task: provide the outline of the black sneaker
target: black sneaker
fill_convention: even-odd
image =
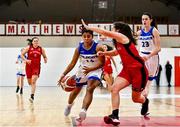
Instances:
[[[23,89],[21,87],[20,92],[20,94],[23,94]]]
[[[34,100],[34,95],[31,94],[31,98],[30,96],[29,100],[32,104]]]
[[[120,123],[120,122],[119,118],[114,116],[115,115],[108,115],[110,116],[105,116],[104,118],[104,122],[107,124],[111,124],[115,126],[119,125]]]
[[[19,86],[17,86],[16,92],[17,94],[19,90]]]
[[[141,114],[142,115],[146,115],[149,109],[149,99],[147,97],[145,101],[142,105]]]

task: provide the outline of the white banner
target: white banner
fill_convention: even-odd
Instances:
[[[15,24],[6,24],[6,35],[17,35],[17,25]]]
[[[81,35],[82,25],[83,24],[14,24],[10,23],[12,24],[0,24],[0,35],[6,35],[19,36],[26,35],[31,36],[35,35],[40,36],[38,35],[51,36],[55,35],[57,36],[76,35]],[[169,24],[171,25],[163,24],[158,24],[157,27],[160,33],[160,35],[179,35],[179,25],[177,24]],[[95,27],[97,27],[108,30],[112,30],[113,24],[109,23],[99,23],[91,24],[91,23],[88,25]],[[129,24],[130,28],[136,32],[141,29],[142,25],[143,24]],[[94,35],[98,35],[98,34],[94,32]]]
[[[157,28],[161,36],[162,35],[167,35],[167,25],[162,24],[158,24],[160,25],[157,25]]]
[[[28,24],[18,24],[18,35],[28,35]]]
[[[5,35],[5,25],[4,24],[0,24],[0,35]]]
[[[73,24],[65,24],[64,27],[64,31],[65,35],[75,35],[75,25]]]
[[[179,35],[179,25],[175,24],[171,24],[170,26],[169,24],[169,35]]]
[[[29,35],[40,35],[40,24],[29,24]]]
[[[53,24],[53,35],[63,35],[63,24]]]

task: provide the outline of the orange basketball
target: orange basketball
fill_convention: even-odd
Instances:
[[[75,89],[76,87],[76,83],[75,76],[65,76],[62,81],[62,82],[61,86],[64,91],[69,92]]]

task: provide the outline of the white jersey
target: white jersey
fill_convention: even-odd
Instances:
[[[17,62],[17,75],[25,76],[25,67],[26,63],[25,62],[21,57],[21,55],[18,55]],[[26,56],[25,55],[25,57],[26,57]]]
[[[98,43],[94,42],[93,43],[90,49],[88,49],[88,50],[84,48],[84,44],[85,43],[81,42],[80,41],[78,49],[80,56],[80,67],[85,67],[83,66],[89,67],[93,67],[97,66],[100,62],[98,59],[98,57],[96,53],[96,47]]]
[[[141,57],[146,56],[147,56],[153,51],[155,47],[153,39],[153,28],[155,27],[151,27],[151,29],[147,32],[146,32],[142,29],[141,28],[141,33],[138,40],[138,45],[140,46],[137,46],[141,49],[139,49],[139,53]],[[157,71],[159,63],[159,58],[158,54],[153,56],[145,62],[145,64],[148,70],[149,76],[149,80],[151,80],[155,79],[156,75],[157,75]]]
[[[155,27],[151,27],[151,29],[147,32],[146,32],[142,29],[141,28],[141,33],[138,39],[138,44],[140,49],[138,50],[141,52],[146,52],[144,53],[149,52],[150,53],[154,48],[155,46],[153,40],[153,28]]]
[[[89,68],[96,67],[99,63],[100,65],[100,62],[97,55],[96,49],[98,42],[97,44],[94,40],[92,46],[88,50],[84,48],[84,43],[82,42],[79,43],[78,51],[80,55],[79,57],[80,59],[80,65],[77,72],[76,77],[76,82],[77,86],[80,85],[85,85],[89,79],[101,80],[102,70],[102,68],[100,68],[96,70],[89,72],[86,76],[83,72],[83,67],[91,67]]]

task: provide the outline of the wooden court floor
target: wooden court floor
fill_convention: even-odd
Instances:
[[[80,111],[83,97],[85,93],[85,88],[82,91],[76,100],[71,113],[68,117],[65,117],[63,113],[65,107],[67,103],[68,93],[64,92],[58,87],[37,87],[36,95],[35,96],[35,100],[33,104],[30,103],[28,99],[29,99],[30,87],[24,87],[24,94],[20,95],[15,93],[15,87],[0,87],[0,127],[31,127],[29,126],[36,127],[73,127],[72,121],[72,117],[76,117]],[[150,99],[150,116],[159,117],[173,117],[180,116],[180,87],[170,87],[172,88],[165,87],[161,87],[157,88],[152,86],[149,97]],[[95,91],[93,101],[87,113],[87,117],[97,118],[98,117],[100,118],[111,113],[111,106],[110,95],[108,91],[104,89],[98,88]],[[121,91],[121,98],[120,117],[140,117],[140,113],[141,105],[133,103],[131,99],[131,88],[129,87]]]

